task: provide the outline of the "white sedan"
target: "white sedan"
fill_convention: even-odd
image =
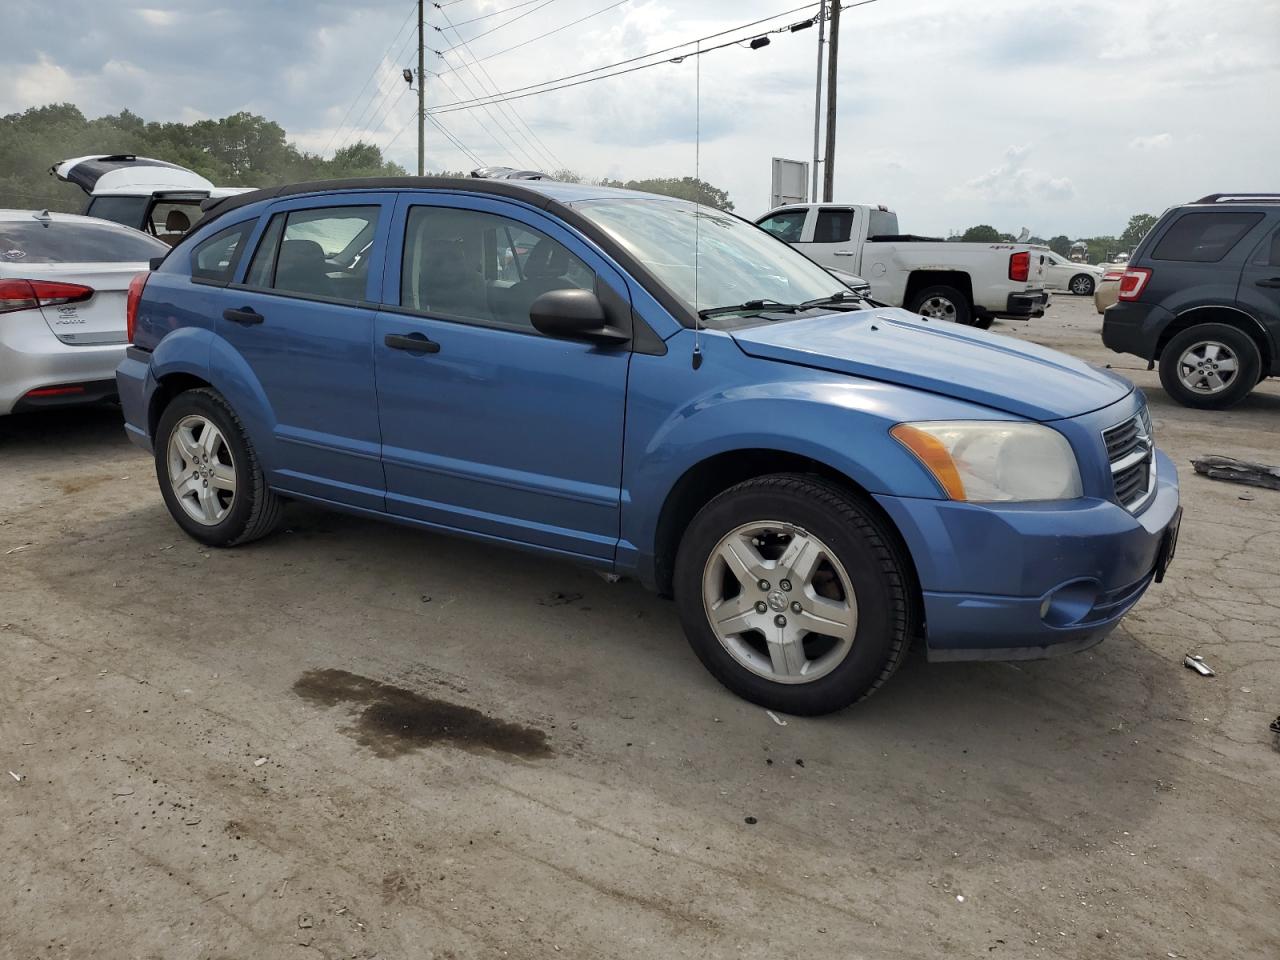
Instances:
[[[98,400],[115,396],[115,368],[123,358],[126,345],[126,295],[133,276],[148,270],[150,261],[169,252],[168,245],[136,230],[96,218],[42,211],[0,210],[0,415]]]
[[[1104,273],[1101,267],[1069,260],[1046,248],[1039,250],[1044,258],[1044,268],[1043,275],[1046,286],[1051,289],[1065,290],[1079,296],[1092,296]]]

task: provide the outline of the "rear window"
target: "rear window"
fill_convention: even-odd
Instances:
[[[869,211],[867,234],[868,238],[899,236],[898,219],[896,213],[887,210],[873,209]]]
[[[1156,260],[1194,262],[1217,262],[1222,260],[1231,250],[1263,217],[1262,213],[1215,211],[1183,214],[1167,231],[1153,250],[1151,258]]]
[[[105,224],[55,220],[45,223],[33,220],[29,222],[0,222],[0,260],[11,264],[34,263],[92,263],[145,262],[168,252],[168,247],[160,241],[133,230]]]

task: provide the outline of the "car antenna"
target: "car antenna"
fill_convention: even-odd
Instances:
[[[700,344],[700,337],[699,272],[700,221],[701,217],[698,195],[700,176],[700,40],[695,43],[695,155],[694,202],[695,238],[693,262],[694,270],[694,313],[695,325],[694,346],[691,361],[693,370],[699,370],[703,360]]]

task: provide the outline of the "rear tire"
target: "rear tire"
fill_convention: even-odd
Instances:
[[[928,287],[918,292],[912,299],[907,309],[930,319],[952,322],[963,325],[972,325],[972,311],[969,303],[961,291],[945,285],[938,285]]]
[[[677,554],[673,585],[678,611],[689,642],[704,665],[726,688],[754,703],[794,715],[817,715],[839,710],[870,695],[895,673],[909,646],[916,618],[912,575],[891,531],[853,492],[815,476],[777,474],[753,479],[732,487],[705,505],[687,528]]]
[[[1072,294],[1079,296],[1092,296],[1096,287],[1096,283],[1094,278],[1087,274],[1080,274],[1073,277],[1069,283],[1068,288]]]
[[[1224,409],[1241,401],[1259,381],[1261,367],[1261,356],[1257,345],[1250,336],[1232,325],[1205,322],[1177,333],[1162,349],[1159,366],[1160,381],[1166,392],[1181,405],[1202,409]]]
[[[189,536],[209,546],[228,547],[251,541],[269,534],[279,522],[283,500],[269,488],[246,429],[225,399],[213,389],[203,388],[180,393],[164,410],[155,433],[155,468],[162,495],[173,518]]]

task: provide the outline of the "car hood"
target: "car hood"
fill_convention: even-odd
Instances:
[[[903,309],[886,308],[786,319],[730,332],[742,351],[751,356],[837,372],[933,392],[1035,420],[1050,420],[1078,416],[1117,402],[1134,389],[1124,378],[1053,350],[968,327],[924,319]]]

